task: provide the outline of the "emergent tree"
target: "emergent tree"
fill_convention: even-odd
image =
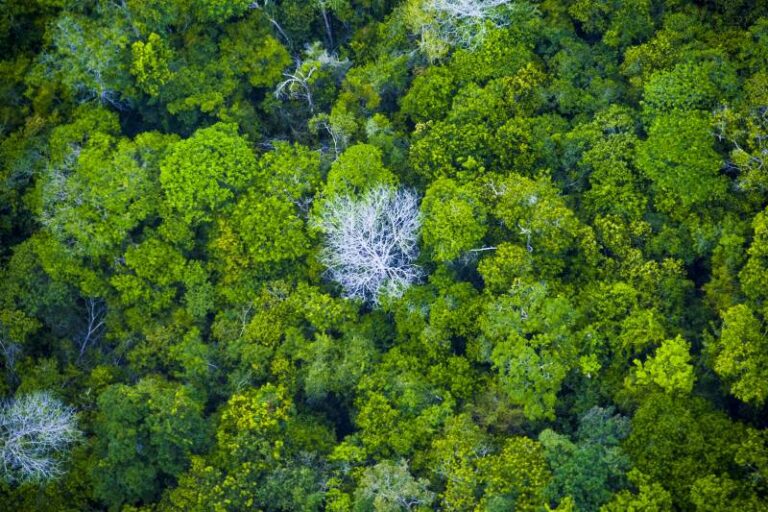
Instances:
[[[413,263],[418,255],[418,234],[421,223],[418,200],[416,194],[406,189],[396,190],[381,186],[369,190],[360,200],[349,196],[339,196],[328,201],[324,206],[317,226],[325,233],[325,246],[321,256],[322,261],[328,268],[328,276],[343,287],[345,296],[377,303],[382,296],[398,296],[421,276],[421,269]]]

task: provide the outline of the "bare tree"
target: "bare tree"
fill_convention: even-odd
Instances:
[[[79,350],[78,361],[82,358],[89,345],[93,342],[97,342],[101,337],[105,328],[106,320],[106,305],[103,300],[95,298],[86,298],[85,303],[87,316],[84,328],[79,338]]]
[[[334,54],[327,51],[318,43],[307,46],[304,52],[304,58],[296,58],[294,71],[283,73],[285,79],[278,84],[274,93],[275,97],[282,100],[297,100],[307,102],[310,112],[314,113],[315,109],[313,98],[313,87],[321,71],[326,72],[327,78],[335,81],[338,85],[351,64],[348,59],[340,59]]]
[[[0,455],[5,478],[10,481],[46,481],[61,474],[62,452],[78,439],[80,434],[76,427],[75,411],[46,392],[37,392],[6,401],[0,408]]]
[[[342,286],[345,296],[377,303],[382,296],[400,296],[405,289],[421,277],[421,269],[413,263],[418,255],[418,236],[421,220],[417,195],[406,189],[395,190],[381,186],[371,190],[360,199],[345,196],[331,199],[324,205],[318,226],[325,234],[325,246],[321,257],[328,270],[328,276]]]
[[[281,99],[293,99],[306,101],[311,112],[314,112],[314,105],[311,86],[311,81],[312,75],[319,69],[314,65],[305,70],[301,60],[296,60],[295,71],[282,73],[287,78],[279,83],[274,93],[276,98]]]
[[[463,20],[469,19],[472,20],[494,20],[498,17],[495,11],[498,7],[511,3],[511,0],[429,0],[431,8],[438,12],[444,13],[451,18]]]
[[[424,52],[432,58],[444,55],[450,47],[472,48],[483,41],[489,29],[502,27],[509,24],[515,4],[510,0],[424,0],[420,7],[427,16],[422,18],[420,30],[421,38],[420,46]]]

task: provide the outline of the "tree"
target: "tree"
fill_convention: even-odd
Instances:
[[[136,78],[138,84],[149,96],[158,96],[161,87],[170,79],[169,61],[173,58],[172,52],[165,41],[157,34],[153,32],[149,36],[146,42],[138,41],[132,44],[132,59],[131,72]]]
[[[440,495],[441,504],[445,510],[470,510],[476,502],[477,488],[481,485],[482,476],[478,468],[480,460],[491,452],[492,446],[489,438],[472,420],[467,413],[447,419],[440,436],[432,440],[431,462],[430,467],[432,471],[444,484],[444,488]]]
[[[580,417],[578,430],[573,441],[566,436],[546,428],[538,437],[544,449],[545,456],[554,475],[547,488],[547,496],[556,503],[568,496],[572,497],[579,511],[597,511],[601,505],[609,500],[612,494],[625,486],[625,472],[630,466],[629,459],[620,446],[620,442],[629,434],[629,418],[613,413],[613,409],[609,408],[593,407]]]
[[[201,451],[205,447],[208,434],[206,424],[203,418],[203,404],[188,387],[171,383],[161,378],[147,377],[132,386],[117,384],[108,387],[99,395],[95,429],[97,434],[96,457],[92,469],[95,479],[95,493],[100,499],[118,509],[121,505],[156,499],[166,483],[179,476],[187,466],[192,455]]]
[[[248,11],[254,3],[252,0],[193,0],[192,5],[197,16],[203,21],[219,23],[225,23],[230,17],[239,16]]]
[[[242,190],[254,176],[256,161],[255,155],[246,140],[239,136],[237,125],[220,123],[198,130],[192,137],[174,144],[160,166],[160,182],[169,205],[188,221],[210,220],[211,213],[232,199],[238,191]]]
[[[768,173],[766,173],[766,157],[768,149],[768,112],[763,107],[768,101],[768,72],[758,72],[745,82],[744,87],[747,93],[746,105],[736,108],[726,105],[715,111],[715,132],[719,141],[727,141],[732,148],[727,166],[740,172],[737,181],[739,189],[748,192],[757,192],[762,198],[768,189]]]
[[[661,393],[652,393],[647,395],[632,419],[632,431],[623,446],[633,462],[634,467],[649,478],[649,482],[662,484],[670,493],[676,508],[688,509],[690,505],[690,492],[696,481],[709,475],[729,475],[729,471],[733,466],[733,451],[745,434],[744,425],[732,421],[723,413],[715,410],[707,401],[698,397],[691,398],[686,395]]]
[[[432,183],[426,192],[422,205],[424,224],[422,233],[424,244],[430,251],[435,261],[445,261],[455,259],[464,252],[473,249],[478,249],[487,228],[485,227],[486,212],[480,200],[479,195],[471,186],[460,186],[452,180],[442,177]]]
[[[347,148],[332,165],[327,177],[323,194],[328,197],[347,195],[357,197],[362,195],[377,186],[389,186],[393,187],[397,185],[397,179],[393,173],[383,165],[381,149],[369,144],[357,144]]]
[[[52,48],[41,55],[41,76],[36,78],[40,85],[54,77],[58,79],[73,100],[79,103],[95,100],[122,110],[132,99],[135,92],[129,84],[129,68],[130,64],[129,33],[124,19],[118,16],[109,17],[105,20],[98,20],[66,12],[51,24],[50,35]]]
[[[652,385],[658,386],[668,393],[678,392],[690,393],[693,388],[695,378],[693,365],[691,363],[690,344],[680,336],[663,342],[657,349],[653,357],[649,357],[645,362],[635,359],[635,366],[632,376],[627,378],[627,386],[634,390],[646,388]]]
[[[325,334],[317,334],[315,338],[299,355],[305,366],[304,390],[310,399],[321,401],[330,393],[340,396],[348,396],[365,373],[370,371],[378,358],[373,342],[364,334],[353,333],[341,339],[334,339]]]
[[[358,485],[355,495],[356,501],[355,510],[362,512],[372,511],[379,512],[390,512],[428,510],[435,497],[434,493],[428,490],[429,481],[425,479],[417,479],[412,476],[405,459],[398,462],[384,461],[366,469]]]
[[[533,512],[541,509],[546,500],[544,491],[551,475],[545,460],[543,446],[538,442],[525,436],[511,436],[506,438],[498,453],[485,457],[478,463],[485,484],[482,498],[475,508],[475,512],[512,510],[524,512]]]
[[[555,417],[555,406],[558,394],[567,374],[576,364],[578,349],[575,330],[579,318],[570,301],[562,295],[549,296],[546,287],[541,283],[531,284],[519,281],[504,295],[489,301],[480,320],[480,324],[489,353],[489,359],[497,373],[500,384],[513,403],[522,406],[526,417],[532,420]]]
[[[527,250],[539,275],[550,277],[555,277],[563,273],[579,278],[586,278],[596,263],[597,257],[597,248],[591,227],[582,224],[560,195],[557,189],[551,181],[545,178],[534,180],[515,174],[511,174],[500,179],[494,176],[489,187],[492,193],[493,206],[492,213],[502,224],[506,241],[516,243]],[[579,255],[573,258],[574,253]]]
[[[322,48],[321,44],[317,43],[307,47],[304,58],[296,59],[294,70],[283,73],[284,79],[277,84],[274,93],[275,98],[282,100],[292,100],[301,102],[306,104],[310,114],[315,113],[318,107],[327,105],[327,92],[324,88],[337,86],[351,64],[347,59],[340,60],[337,56]]]
[[[673,505],[672,498],[669,492],[659,483],[650,481],[650,479],[638,471],[633,470],[629,472],[629,476],[637,488],[638,493],[633,493],[627,490],[623,490],[614,495],[611,501],[601,507],[599,512],[625,512],[629,511],[638,512],[665,512],[673,509]]]
[[[765,333],[765,325],[746,305],[740,304],[730,308],[723,313],[723,323],[720,337],[714,341],[709,348],[714,356],[714,370],[729,386],[731,393],[743,402],[761,406],[768,397],[768,338]]]
[[[581,28],[587,32],[603,34],[603,42],[607,45],[613,47],[623,47],[648,37],[653,31],[652,2],[648,0],[616,0],[607,2],[591,0],[577,0],[569,4],[568,13],[581,24]]]
[[[463,414],[447,420],[442,436],[434,440],[432,445],[431,466],[445,484],[445,490],[441,493],[442,509],[453,511],[497,511],[511,510],[532,511],[539,510],[546,501],[544,491],[551,476],[541,443],[523,436],[507,436],[500,446],[495,446],[490,437],[483,433],[467,414]]]
[[[71,254],[97,261],[112,261],[133,234],[140,232],[142,223],[156,214],[159,201],[157,176],[159,163],[166,153],[166,148],[177,139],[152,132],[141,133],[133,141],[115,138],[110,134],[89,130],[84,136],[88,140],[83,146],[72,144],[70,154],[61,162],[54,163],[41,181],[42,186],[40,212],[40,220],[57,241],[67,246]]]
[[[62,459],[66,450],[79,438],[80,433],[77,429],[74,409],[67,406],[47,392],[36,392],[5,401],[0,409],[0,456],[2,460],[4,479],[13,482],[22,482],[31,481],[44,482],[62,474]]]
[[[250,387],[242,392],[235,392],[221,409],[215,437],[218,445],[208,458],[193,457],[191,468],[179,477],[179,485],[166,494],[161,510],[200,512],[214,510],[232,512],[254,508],[268,512],[278,512],[286,510],[319,511],[322,504],[324,477],[322,456],[332,443],[332,433],[318,417],[296,417],[294,405],[285,387],[267,384],[260,387]]]
[[[650,125],[648,139],[638,146],[636,163],[639,169],[652,181],[655,194],[656,207],[663,212],[678,215],[684,214],[692,208],[707,202],[722,199],[727,191],[727,183],[720,173],[721,159],[713,147],[714,139],[710,133],[710,121],[705,113],[698,111],[672,111],[674,112],[657,116]]]
[[[212,242],[224,262],[235,261],[238,257],[247,259],[257,268],[297,259],[306,253],[309,245],[304,229],[304,222],[297,213],[295,205],[276,196],[264,196],[255,190],[251,190],[243,196],[233,209],[231,217],[218,219],[218,238]],[[233,249],[237,249],[236,256],[229,253]]]
[[[491,28],[500,28],[508,24],[511,10],[515,5],[511,0],[417,0],[409,4],[408,22],[421,39],[419,43],[422,50],[431,59],[442,57],[453,47],[472,48],[482,42]]]
[[[418,233],[421,223],[417,195],[406,189],[395,190],[382,185],[370,190],[358,200],[348,196],[342,196],[330,199],[323,207],[317,226],[325,235],[324,246],[321,259],[328,269],[328,276],[342,286],[345,296],[364,300],[376,304],[386,296],[397,297],[421,277],[421,269],[413,263],[418,255]]]
[[[671,70],[663,70],[655,72],[650,76],[644,87],[643,102],[644,112],[651,117],[675,111],[711,111],[717,104],[727,98],[731,97],[740,85],[733,66],[722,59],[714,59],[698,63],[680,63]]]

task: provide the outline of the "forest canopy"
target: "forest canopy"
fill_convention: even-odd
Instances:
[[[760,512],[768,510],[768,2],[747,0],[5,0],[0,11],[0,509],[11,511],[209,512],[254,511]]]

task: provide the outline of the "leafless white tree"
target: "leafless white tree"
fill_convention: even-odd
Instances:
[[[314,112],[315,108],[313,97],[313,85],[316,80],[314,76],[320,71],[327,71],[339,83],[351,64],[348,59],[340,59],[334,53],[330,53],[316,42],[305,49],[303,58],[296,58],[294,71],[283,73],[285,79],[278,84],[274,94],[276,98],[283,100],[287,99],[305,101],[309,108],[310,112]]]
[[[325,245],[322,255],[322,261],[328,268],[328,276],[341,285],[348,298],[359,298],[376,304],[384,296],[400,296],[404,290],[420,278],[422,274],[421,269],[413,263],[418,255],[418,234],[421,224],[421,219],[417,195],[406,189],[395,190],[382,186],[369,190],[361,199],[345,196],[331,199],[323,207],[318,226],[325,234]]]
[[[424,0],[423,8],[430,16],[431,21],[421,27],[422,40],[421,45],[423,50],[428,54],[441,51],[434,44],[452,47],[473,48],[482,41],[490,28],[499,28],[507,25],[510,20],[510,8],[513,4],[512,0]]]
[[[291,72],[286,72],[282,74],[287,78],[279,83],[274,93],[276,98],[281,99],[296,99],[306,101],[311,112],[314,112],[314,105],[310,81],[313,74],[319,69],[315,66],[311,66],[305,71],[301,60],[297,60],[295,70]]]
[[[5,479],[12,481],[45,481],[61,474],[62,452],[78,439],[80,433],[76,427],[75,411],[46,392],[37,392],[6,401],[0,408],[0,454]]]
[[[106,319],[106,305],[104,301],[96,298],[86,298],[85,303],[87,316],[85,326],[82,333],[79,338],[79,350],[78,361],[82,358],[90,343],[98,341],[105,329]]]
[[[509,4],[512,0],[429,0],[432,8],[436,11],[444,13],[449,16],[456,19],[494,19],[494,10],[498,7]]]

